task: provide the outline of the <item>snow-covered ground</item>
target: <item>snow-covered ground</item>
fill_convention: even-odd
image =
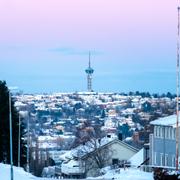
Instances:
[[[42,178],[38,178],[26,172],[21,168],[15,167],[13,167],[14,175],[14,180],[50,180],[48,179]],[[0,163],[0,180],[10,180],[10,167],[11,166],[7,165]]]
[[[110,180],[113,178],[117,180],[153,180],[153,176],[152,173],[148,173],[141,171],[137,169],[135,169],[129,168],[125,170],[123,169],[120,170],[120,172],[113,170],[110,169],[110,168],[106,168],[103,170],[107,173],[104,175],[99,177],[93,178],[87,178],[90,179],[97,179]],[[22,168],[14,167],[14,180],[52,180],[54,179],[38,178],[24,171]],[[9,165],[5,165],[0,163],[0,180],[10,180],[10,167]]]
[[[15,167],[13,167],[14,175],[14,180],[32,180],[36,178],[32,175],[26,172],[21,168]],[[10,180],[10,167],[9,165],[1,164],[0,162],[0,179],[5,180]]]
[[[114,180],[153,180],[153,175],[152,173],[148,173],[143,171],[138,170],[140,169],[134,168],[127,168],[124,170],[125,169],[116,170],[112,170],[108,167],[104,169],[104,172],[106,172],[106,174],[102,176],[94,178],[87,178],[90,179],[113,179],[114,177]]]

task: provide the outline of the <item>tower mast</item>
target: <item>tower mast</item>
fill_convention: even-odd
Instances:
[[[91,53],[89,51],[89,68],[91,68]]]
[[[180,7],[178,7],[178,25],[177,40],[177,68],[176,66],[177,70],[176,68],[177,73],[176,71],[177,75],[177,88],[176,86],[177,90],[176,88],[177,93],[176,104],[176,119],[177,117],[176,122],[176,171],[178,171],[179,167],[179,62],[180,46],[179,48],[180,44],[179,42],[180,34]]]
[[[88,67],[85,71],[87,75],[87,88],[88,92],[92,92],[92,75],[94,72],[94,70],[91,66],[91,54],[89,51],[89,63]]]

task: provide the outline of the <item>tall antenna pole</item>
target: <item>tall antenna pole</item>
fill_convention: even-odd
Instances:
[[[88,67],[85,71],[87,75],[87,86],[88,92],[92,92],[92,74],[94,73],[94,69],[92,69],[91,64],[91,54],[89,51],[89,60]]]
[[[29,124],[30,114],[28,114],[28,115],[27,119],[28,117],[27,122],[27,172],[30,172],[30,168],[29,164],[30,166],[29,161],[29,154],[30,150],[29,152],[30,140],[30,133],[29,135],[30,131],[29,133],[30,128],[29,130]]]
[[[10,173],[11,180],[15,179],[14,178],[13,167],[13,141],[12,137],[13,139],[12,134],[12,114],[11,99],[11,94],[9,89],[9,118],[10,132],[10,162],[11,166]]]
[[[20,112],[19,115],[19,127],[18,140],[18,167],[20,167],[20,161],[21,147],[21,121]]]
[[[179,49],[180,43],[179,44],[180,32],[180,7],[178,7],[178,26],[177,41],[177,92],[176,107],[176,118],[177,116],[176,123],[176,171],[178,171],[179,167],[179,158],[178,160],[179,156],[179,57],[180,51],[179,53],[180,47]]]
[[[89,51],[89,69],[91,66],[91,53]]]

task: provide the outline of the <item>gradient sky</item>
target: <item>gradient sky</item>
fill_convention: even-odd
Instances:
[[[74,0],[0,0],[0,79],[6,80],[9,86],[17,86],[25,92],[40,92],[75,91],[86,91],[86,75],[84,71],[87,66],[88,60],[88,51],[92,51],[92,65],[95,70],[93,77],[93,89],[96,91],[103,91],[126,92],[140,90],[138,91],[163,92],[175,92],[176,80],[176,43],[177,21],[177,0]]]

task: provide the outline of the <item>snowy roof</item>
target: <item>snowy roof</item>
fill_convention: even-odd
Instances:
[[[123,144],[121,145],[128,147],[126,148],[130,148],[134,151],[137,152],[139,151],[135,148],[122,141],[119,141],[115,135],[111,134],[111,137],[106,137],[102,138],[100,142],[98,142],[98,139],[94,140],[93,141],[95,142],[88,141],[85,145],[81,145],[62,155],[61,156],[60,158],[63,160],[69,160],[75,158],[82,158],[86,156],[87,154],[92,153],[93,153],[96,148],[101,148],[111,143],[116,142]]]
[[[155,125],[166,126],[170,126],[175,127],[176,123],[176,117],[178,116],[174,115],[170,115],[172,116],[168,116],[166,117],[160,118],[151,122],[150,123],[150,124]]]
[[[38,141],[52,141],[57,140],[57,137],[47,136],[39,136],[38,139]]]
[[[21,106],[25,106],[27,105],[19,101],[16,101],[15,104],[16,107]]]
[[[94,151],[94,146],[98,146],[96,147],[99,148],[103,146],[104,145],[105,145],[114,140],[117,139],[117,136],[111,134],[111,136],[109,137],[105,137],[101,139],[100,144],[97,139],[93,142],[90,141],[85,144],[86,145],[81,145],[71,151],[73,157],[82,157],[87,154]],[[95,143],[97,145],[92,145]]]
[[[61,155],[60,154],[60,158],[62,161],[66,161],[73,158],[70,150],[65,152]]]
[[[140,166],[143,162],[144,161],[143,157],[143,153],[144,153],[143,149],[142,149],[133,156],[128,160],[130,161],[132,166],[136,166],[136,167]]]
[[[66,153],[60,156],[62,157],[59,157],[63,160],[64,160],[67,159],[65,160],[73,159],[73,157],[82,157],[88,153],[92,152],[94,151],[94,147],[93,147],[92,142],[88,141],[90,142],[88,142],[84,145],[80,145],[77,147]],[[102,138],[100,144],[99,144],[98,140],[95,140],[93,143],[96,143],[97,147],[100,147],[107,144],[112,141],[118,138],[117,137],[117,136],[111,134],[111,137],[106,137]]]

